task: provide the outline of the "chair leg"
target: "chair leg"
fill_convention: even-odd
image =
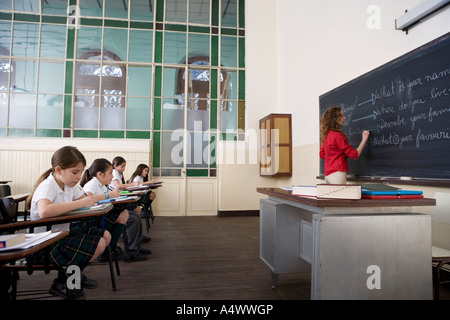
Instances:
[[[115,291],[116,291],[116,287],[114,271],[113,265],[112,254],[110,246],[108,244],[109,256],[109,261],[110,273],[112,285],[112,290]],[[116,267],[118,268],[117,264]]]

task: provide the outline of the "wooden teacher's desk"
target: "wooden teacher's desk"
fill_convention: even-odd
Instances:
[[[412,206],[435,206],[435,199],[397,199],[375,200],[368,199],[352,200],[335,199],[325,200],[295,196],[289,191],[277,188],[257,188],[257,192],[268,195],[267,199],[260,199],[260,257],[271,269],[273,287],[277,284],[278,274],[311,272],[311,299],[432,299],[431,230],[431,215],[412,212]]]

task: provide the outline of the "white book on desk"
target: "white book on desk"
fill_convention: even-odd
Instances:
[[[293,185],[292,190],[292,195],[300,196],[304,197],[317,198],[317,186],[313,185]]]
[[[46,241],[60,234],[60,232],[56,232],[49,231],[45,232],[39,233],[34,233],[24,234],[26,239],[22,242],[12,246],[5,248],[0,248],[0,252],[3,251],[13,250],[26,249],[30,248]]]
[[[317,198],[320,199],[361,199],[361,195],[362,191],[361,185],[355,184],[317,184]]]

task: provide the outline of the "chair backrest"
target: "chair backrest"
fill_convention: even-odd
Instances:
[[[432,221],[437,222],[450,225],[450,193],[438,192],[436,192],[435,195],[436,202],[436,206],[433,207],[432,212]]]
[[[4,224],[12,222],[15,222],[17,219],[16,203],[12,197],[8,197],[4,198],[1,198],[0,205],[0,209],[3,220],[2,223]]]
[[[9,185],[5,184],[1,184],[0,187],[0,198],[2,198],[7,197],[11,195],[11,189]]]

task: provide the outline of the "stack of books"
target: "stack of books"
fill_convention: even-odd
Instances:
[[[382,184],[372,183],[374,184],[362,184],[362,198],[369,199],[418,199],[423,198],[423,191],[409,190],[405,190],[395,187]]]

